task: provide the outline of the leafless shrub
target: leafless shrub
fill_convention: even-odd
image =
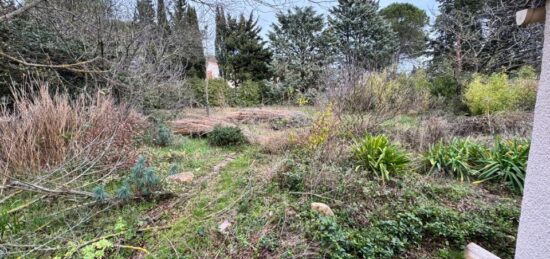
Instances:
[[[427,110],[430,105],[430,94],[428,89],[419,82],[419,78],[415,75],[393,74],[388,69],[380,72],[364,71],[352,68],[346,71],[338,73],[337,80],[328,86],[329,100],[335,103],[338,111],[355,114],[369,112],[381,115],[391,115],[402,113],[418,112]]]
[[[427,150],[429,146],[436,143],[441,140],[451,138],[452,134],[451,129],[451,125],[444,117],[432,116],[424,120],[422,120],[416,125],[405,127],[393,127],[382,130],[382,133],[389,135],[391,139],[398,142],[407,149],[417,151],[423,151]]]
[[[453,134],[460,136],[481,135],[496,135],[529,137],[532,129],[533,113],[515,112],[517,113],[506,113],[494,115],[487,115],[471,117],[460,117],[453,123]]]

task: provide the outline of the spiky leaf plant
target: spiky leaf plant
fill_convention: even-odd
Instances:
[[[370,171],[374,173],[384,181],[389,180],[390,179],[390,175],[400,173],[410,161],[405,151],[402,150],[396,146],[389,143],[389,139],[384,135],[372,136],[368,134],[365,138],[355,144],[353,151],[353,155],[357,170],[361,169]]]

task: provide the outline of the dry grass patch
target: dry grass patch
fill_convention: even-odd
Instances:
[[[88,168],[103,167],[110,171],[127,164],[135,158],[136,150],[133,144],[134,137],[142,131],[145,122],[143,116],[127,106],[116,104],[112,98],[98,93],[91,97],[81,96],[72,102],[67,94],[50,94],[46,84],[39,87],[37,92],[29,91],[25,94],[23,90],[15,92],[15,100],[13,110],[4,107],[0,112],[2,123],[0,123],[0,167],[3,172],[2,177],[15,178],[40,175],[52,170],[73,171],[84,171]]]

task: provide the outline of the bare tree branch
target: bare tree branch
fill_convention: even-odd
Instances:
[[[35,1],[25,5],[17,9],[16,10],[1,16],[0,17],[0,22],[8,21],[9,20],[16,16],[21,14],[36,6],[42,2],[46,1],[44,0],[35,0]]]

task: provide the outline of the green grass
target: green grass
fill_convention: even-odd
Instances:
[[[255,172],[253,166],[258,164],[262,158],[254,147],[245,147],[231,163],[220,172],[218,176],[207,179],[207,183],[198,194],[185,201],[181,208],[181,213],[171,229],[158,235],[150,236],[148,245],[155,248],[152,257],[166,258],[175,256],[188,255],[192,257],[203,256],[207,254],[214,255],[222,252],[220,247],[216,248],[215,244],[219,242],[218,225],[225,219],[236,220],[235,215],[228,215],[233,211],[246,209],[256,215],[263,214],[258,211],[266,208],[262,206],[252,206],[251,199],[257,191],[255,183],[251,181]],[[242,238],[242,245],[247,245]]]

